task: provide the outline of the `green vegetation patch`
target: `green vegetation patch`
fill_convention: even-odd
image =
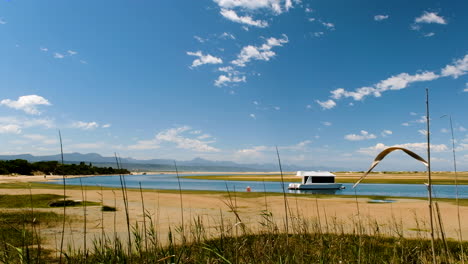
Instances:
[[[110,206],[103,205],[105,206],[102,206],[101,211],[108,212],[114,212],[118,210],[114,207]]]
[[[0,195],[0,208],[45,208],[63,206],[63,196],[59,195],[51,194],[35,194],[31,195]],[[100,203],[86,201],[86,202],[81,201],[65,200],[66,206],[82,206],[84,205],[89,206],[100,205]]]

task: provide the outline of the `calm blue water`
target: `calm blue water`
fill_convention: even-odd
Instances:
[[[201,180],[180,178],[182,190],[202,190],[225,191],[229,188],[229,191],[245,191],[246,187],[250,186],[253,192],[282,192],[282,186],[280,182],[263,182],[241,181]],[[427,186],[420,184],[369,184],[361,183],[356,189],[357,195],[370,195],[394,197],[427,197]],[[176,175],[160,174],[154,175],[126,175],[125,177],[127,188],[139,188],[140,181],[143,189],[155,189],[178,190],[178,184]],[[96,176],[92,177],[81,178],[84,185],[91,186],[116,187],[120,187],[120,176]],[[288,183],[284,183],[288,193],[296,193],[315,194],[313,193],[344,195],[354,195],[356,191],[352,188],[352,184],[342,184],[347,188],[343,190],[307,191],[299,191],[287,190]],[[435,185],[433,188],[434,197],[443,198],[455,198],[455,185]],[[468,198],[468,185],[459,185],[459,198]],[[71,178],[66,180],[67,185],[79,185],[79,178]],[[62,184],[62,180],[48,182],[54,184]],[[188,176],[188,174],[179,174],[182,176]]]

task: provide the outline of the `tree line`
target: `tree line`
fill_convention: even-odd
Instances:
[[[14,160],[0,160],[0,175],[14,174],[27,175],[75,175],[89,175],[112,174],[129,174],[130,172],[126,169],[115,169],[111,167],[97,167],[92,165],[92,163],[86,164],[85,162],[81,162],[78,164],[62,164],[57,161],[43,161],[30,163],[26,160],[20,159]]]

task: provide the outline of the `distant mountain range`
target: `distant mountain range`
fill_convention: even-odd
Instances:
[[[277,164],[241,164],[230,161],[212,161],[200,158],[195,158],[188,161],[177,161],[177,166],[180,171],[221,171],[225,172],[244,171],[279,171]],[[131,158],[121,158],[121,162],[123,167],[132,171],[174,171],[174,160],[164,159],[139,160]],[[105,167],[116,167],[116,162],[115,157],[105,157],[95,153],[84,154],[83,153],[64,153],[64,163],[77,163],[82,162],[91,163],[96,166]],[[0,160],[5,160],[24,159],[30,162],[47,161],[61,161],[61,155],[38,156],[34,156],[30,154],[21,154],[17,155],[0,155]],[[282,164],[283,171],[310,170],[323,170],[340,171],[346,169],[340,168],[318,167],[312,167]]]

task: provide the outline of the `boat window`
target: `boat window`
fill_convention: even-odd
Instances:
[[[317,176],[319,177],[312,177],[312,183],[334,183],[335,181],[334,182],[334,177],[323,177]]]

